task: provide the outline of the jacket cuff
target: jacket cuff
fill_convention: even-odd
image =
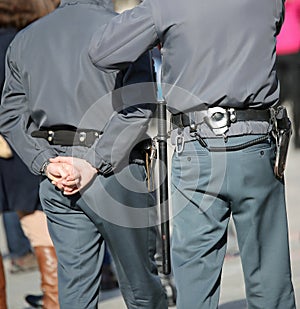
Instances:
[[[43,164],[51,158],[53,158],[57,156],[57,155],[52,149],[48,149],[46,150],[41,152],[36,156],[32,162],[31,166],[31,170],[34,174],[39,175],[41,175]]]
[[[89,162],[92,166],[96,168],[98,172],[98,174],[102,175],[106,175],[112,172],[114,169],[111,163],[110,163],[103,159],[103,157],[92,148],[90,148],[88,152],[86,154],[84,158],[87,162]]]

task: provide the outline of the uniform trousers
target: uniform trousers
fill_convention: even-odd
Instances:
[[[290,309],[295,308],[294,294],[291,279],[288,233],[284,187],[284,182],[275,178],[273,170],[275,155],[274,141],[270,140],[238,151],[226,152],[210,152],[196,141],[185,143],[183,153],[173,155],[172,176],[172,200],[174,220],[172,243],[172,258],[174,274],[178,292],[177,309],[214,309],[218,308],[222,267],[226,251],[228,223],[231,213],[235,224],[244,276],[246,296],[249,309]],[[253,135],[247,135],[236,137],[229,137],[226,146],[244,143],[258,137]],[[208,144],[218,146],[224,146],[224,139],[206,139]]]
[[[104,251],[103,240],[107,243],[114,260],[121,290],[128,309],[167,309],[166,296],[157,273],[157,268],[154,260],[156,240],[156,230],[151,218],[152,212],[148,211],[152,197],[146,190],[146,175],[144,166],[136,164],[131,164],[118,173],[108,177],[98,176],[84,192],[70,197],[65,196],[46,179],[41,183],[40,190],[41,202],[48,219],[49,231],[56,249],[58,261],[59,298],[61,309],[74,309],[97,308],[100,285],[100,272]],[[135,209],[142,210],[136,218],[131,218],[131,211]],[[131,190],[132,183],[136,183],[135,190]],[[139,226],[139,218],[146,223]]]

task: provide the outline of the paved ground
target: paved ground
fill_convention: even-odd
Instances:
[[[300,185],[300,150],[296,151],[292,146],[290,150],[286,174],[288,210],[288,215],[290,230],[290,242],[292,261],[293,280],[298,304],[300,304],[300,212],[300,200],[299,195]],[[225,262],[223,277],[222,289],[219,309],[242,309],[246,308],[245,301],[245,296],[243,286],[243,281],[239,257],[228,257]],[[12,275],[7,272],[7,288],[9,309],[29,309],[22,297],[28,293],[32,293],[36,294],[40,293],[39,286],[39,273],[37,271],[25,274]],[[124,309],[126,308],[118,290],[106,292],[101,295],[102,300],[98,306],[102,309]],[[6,249],[6,245],[3,236],[3,229],[0,223],[0,248],[5,255]],[[232,239],[231,249],[235,247],[234,239]],[[7,260],[5,261],[6,270],[8,268]]]

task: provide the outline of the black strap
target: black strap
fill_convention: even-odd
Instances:
[[[265,110],[258,110],[252,109],[249,109],[245,110],[235,110],[237,118],[237,121],[269,121],[271,116],[270,114],[270,110],[269,109]]]
[[[100,136],[102,132],[95,130],[86,129],[71,130],[57,129],[50,128],[42,130],[34,131],[31,134],[32,137],[37,138],[42,138],[48,141],[50,145],[73,146],[78,146],[91,147],[94,143]]]
[[[237,122],[242,121],[269,121],[271,116],[270,114],[270,110],[269,109],[265,110],[247,109],[248,110],[235,110],[236,120]],[[189,126],[190,126],[191,122],[190,118],[188,114],[180,113],[176,114],[172,114],[171,121],[174,126],[181,128]],[[195,114],[200,112],[202,117],[197,117],[202,119],[205,114],[205,111],[197,111],[195,112],[191,112]],[[200,123],[195,123],[198,124]]]

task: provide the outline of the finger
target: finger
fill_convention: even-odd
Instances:
[[[64,190],[65,185],[63,183],[63,179],[54,179],[56,180],[52,180],[52,184],[54,185],[61,190]]]
[[[65,178],[64,182],[67,183],[75,182],[76,184],[80,182],[81,177],[80,176],[78,177],[73,177],[67,176],[69,177]]]
[[[50,158],[49,161],[52,163],[59,163],[60,162],[60,158],[62,157],[58,156],[54,158]]]
[[[67,194],[73,193],[73,192],[78,190],[78,188],[76,187],[72,188],[68,188],[64,187],[64,191],[63,189],[64,193],[69,193]]]
[[[72,195],[79,192],[79,189],[75,189],[70,192],[66,191],[64,191],[65,196],[66,195]]]
[[[74,180],[66,181],[62,181],[62,185],[66,187],[74,187],[78,185],[79,185],[80,181],[80,179],[76,179]]]
[[[48,177],[60,179],[62,177],[67,177],[68,174],[66,170],[64,170],[61,163],[50,163],[47,168],[47,170],[46,172]]]
[[[63,167],[69,174],[69,176],[65,179],[70,180],[74,180],[80,178],[80,172],[76,169],[68,164],[63,163]]]
[[[55,187],[62,191],[64,190],[64,187],[59,183],[54,181],[52,182],[51,182]]]
[[[50,173],[47,173],[47,176],[51,181],[58,182],[61,180],[61,177],[57,177],[57,176]]]
[[[65,179],[70,175],[68,170],[66,168],[65,169],[63,165],[59,164],[58,164],[57,168],[57,172],[60,176],[61,181],[62,180]]]
[[[67,163],[72,165],[73,163],[73,159],[72,157],[58,156],[59,157],[52,158],[51,157],[50,162],[57,163]]]

